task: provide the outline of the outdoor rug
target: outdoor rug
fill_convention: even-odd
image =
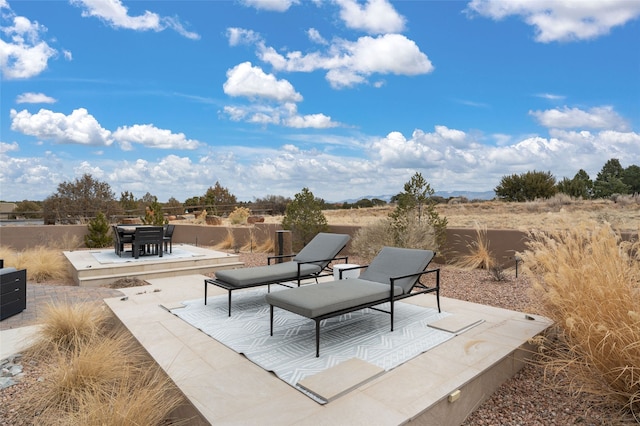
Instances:
[[[122,257],[118,256],[113,249],[95,251],[91,251],[91,253],[98,262],[102,264],[116,263],[139,262],[169,260],[181,258],[186,258],[202,256],[202,254],[192,252],[186,249],[180,248],[174,246],[172,253],[167,252],[163,253],[163,257],[161,258],[157,255],[151,255],[141,256],[137,259],[133,258],[133,253],[129,251],[122,253]]]
[[[239,353],[321,404],[328,402],[329,398],[304,386],[312,378],[331,368],[338,371],[341,364],[347,365],[355,359],[372,366],[377,366],[382,372],[390,370],[426,351],[454,337],[455,333],[428,327],[429,323],[435,322],[450,315],[444,312],[438,313],[437,309],[422,307],[407,303],[397,302],[395,306],[394,332],[390,332],[390,318],[388,314],[366,309],[322,321],[320,339],[320,358],[315,358],[315,322],[287,311],[276,308],[274,312],[274,336],[270,336],[269,306],[264,299],[267,290],[267,288],[233,292],[232,317],[228,316],[227,295],[209,297],[205,306],[202,298],[183,302],[181,307],[168,307],[169,311],[231,349]],[[271,291],[282,291],[281,287],[273,286]]]

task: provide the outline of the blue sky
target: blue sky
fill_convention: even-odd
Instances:
[[[293,196],[304,187],[328,201],[398,193],[415,172],[420,172],[436,191],[492,191],[504,176],[534,170],[551,172],[558,180],[585,169],[593,179],[608,159],[618,158],[623,166],[640,165],[640,2],[633,0],[559,0],[385,1],[328,0],[130,1],[120,0],[0,1],[0,200],[41,200],[56,192],[58,183],[72,181],[86,173],[109,184],[118,199],[124,190],[141,197],[148,192],[164,201],[201,195],[217,181],[244,202],[270,195]]]

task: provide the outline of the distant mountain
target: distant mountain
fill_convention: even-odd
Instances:
[[[477,192],[471,191],[437,191],[433,194],[444,198],[459,197],[466,197],[469,201],[474,200],[491,200],[496,196],[494,191]],[[365,195],[361,197],[353,199],[342,200],[337,202],[344,203],[354,203],[362,199],[370,199],[368,200],[377,199],[383,200],[386,202],[390,202],[391,198],[397,194],[385,195]]]

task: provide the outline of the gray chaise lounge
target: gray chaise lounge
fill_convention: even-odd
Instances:
[[[347,278],[270,293],[264,297],[270,306],[271,335],[273,336],[274,306],[314,320],[316,324],[316,357],[319,357],[320,322],[325,319],[366,308],[370,308],[390,314],[391,330],[393,332],[394,302],[415,295],[435,292],[439,313],[440,311],[439,289],[440,269],[425,270],[436,253],[429,250],[425,250],[384,247],[368,266],[359,267],[364,269],[359,278]],[[435,273],[435,286],[429,287],[420,282],[420,278],[427,273]],[[390,311],[372,307],[390,301]]]
[[[334,261],[343,260],[346,264],[348,257],[336,257],[349,241],[350,236],[346,234],[319,233],[297,254],[269,257],[267,266],[263,266],[217,271],[214,279],[204,279],[205,295],[205,306],[207,302],[207,285],[211,284],[228,290],[228,312],[231,317],[231,299],[232,291],[242,289],[267,285],[276,284],[286,285],[285,282],[296,281],[299,288],[301,280],[320,277],[333,273],[329,263]],[[270,263],[274,260],[292,259],[281,263]]]

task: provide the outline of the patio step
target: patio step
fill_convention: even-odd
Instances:
[[[184,267],[173,267],[166,269],[160,269],[149,271],[144,270],[140,271],[130,270],[126,272],[105,274],[106,275],[97,275],[85,277],[78,277],[77,284],[82,287],[98,287],[107,285],[119,279],[126,278],[138,278],[144,280],[157,278],[178,277],[183,275],[204,274],[212,273],[218,270],[243,267],[244,263],[239,262],[222,263],[218,263],[210,265],[195,265]]]

